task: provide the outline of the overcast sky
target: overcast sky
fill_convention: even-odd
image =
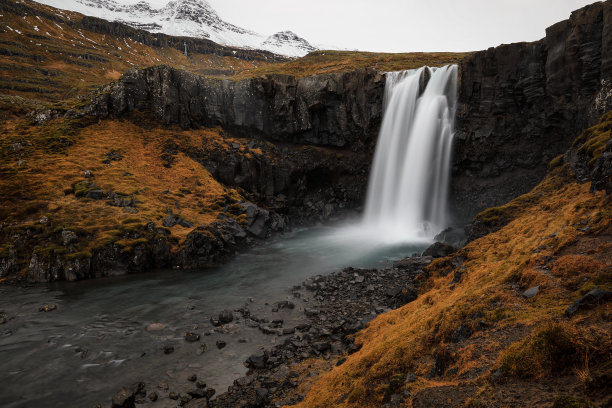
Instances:
[[[395,52],[424,51],[467,51],[484,49],[504,43],[537,40],[545,36],[545,28],[568,17],[572,11],[590,3],[594,0],[337,0],[208,0],[222,18],[231,23],[264,34],[290,29],[314,44],[327,44],[349,49]],[[168,0],[148,0],[153,6],[160,7],[166,4]]]

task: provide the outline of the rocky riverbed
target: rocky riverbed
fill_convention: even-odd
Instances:
[[[112,401],[112,407],[150,406],[155,407],[251,407],[282,406],[298,402],[302,397],[297,389],[299,373],[291,368],[312,357],[322,357],[339,365],[344,362],[344,356],[358,350],[360,346],[353,342],[352,335],[381,313],[400,307],[416,298],[419,283],[428,276],[424,269],[434,258],[430,256],[415,256],[394,262],[392,266],[376,269],[360,269],[349,267],[325,276],[315,276],[292,288],[284,299],[268,302],[265,309],[254,314],[252,305],[247,304],[234,310],[225,310],[211,318],[211,324],[216,327],[207,333],[195,332],[186,333],[185,339],[203,353],[209,348],[220,349],[232,347],[235,342],[247,342],[250,335],[255,332],[268,336],[268,346],[260,348],[243,362],[248,371],[234,382],[227,390],[213,389],[206,384],[210,379],[200,378],[193,374],[172,383],[137,382],[118,390]],[[219,335],[215,343],[208,344],[206,334]],[[237,332],[246,337],[237,338]],[[170,354],[172,349],[164,350]]]

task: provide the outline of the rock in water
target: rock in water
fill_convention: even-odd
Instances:
[[[423,252],[422,256],[430,256],[434,258],[438,258],[445,257],[455,252],[456,250],[455,248],[447,244],[440,242],[436,242],[430,246]]]
[[[196,342],[200,340],[200,335],[196,333],[188,332],[187,334],[186,332],[185,339],[186,341],[191,343]]]
[[[219,315],[218,317],[218,321],[220,324],[224,324],[231,323],[233,320],[233,314],[231,311],[227,310],[223,310]]]

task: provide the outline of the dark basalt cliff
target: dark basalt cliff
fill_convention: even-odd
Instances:
[[[457,221],[467,222],[482,209],[502,204],[534,187],[544,176],[549,161],[567,150],[572,140],[612,106],[612,1],[590,5],[574,12],[570,18],[547,28],[545,38],[536,42],[505,45],[475,53],[461,62],[458,112],[451,192],[451,207]],[[234,135],[300,145],[313,145],[340,148],[361,154],[364,160],[370,161],[381,120],[384,74],[372,69],[302,78],[274,75],[238,81],[208,79],[166,67],[154,67],[142,70],[133,70],[99,94],[89,109],[96,116],[121,115],[136,110],[150,110],[166,124],[176,123],[184,127],[219,126]],[[211,166],[231,185],[244,184],[249,165],[239,158],[232,158],[230,170],[218,165]],[[262,183],[251,186],[250,191],[265,189]],[[292,190],[282,188],[284,194]],[[260,179],[265,172],[255,176]]]
[[[384,86],[384,75],[374,70],[366,70],[301,78],[283,75],[273,75],[238,81],[210,79],[162,66],[130,71],[117,82],[108,86],[96,98],[89,111],[96,116],[117,115],[128,113],[134,110],[151,111],[165,124],[177,123],[184,127],[219,126],[239,137],[255,137],[275,141],[326,146],[345,147],[359,144],[375,138],[380,124]]]
[[[568,20],[557,23],[546,30],[546,37],[538,42],[504,45],[476,53],[461,63],[458,117],[452,188],[452,205],[455,215],[466,221],[483,209],[502,204],[521,194],[526,193],[543,178],[549,161],[565,151],[582,130],[594,124],[601,115],[612,107],[612,2],[597,3],[575,11]]]

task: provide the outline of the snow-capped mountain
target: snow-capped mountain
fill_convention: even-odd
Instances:
[[[135,4],[120,3],[115,0],[37,0],[51,6],[113,21],[118,21],[130,26],[143,29],[155,33],[159,32],[175,36],[186,36],[209,39],[217,43],[224,45],[246,48],[267,50],[275,53],[292,57],[299,57],[317,49],[302,38],[290,31],[284,31],[268,36],[244,29],[224,21],[210,5],[206,0],[179,0],[171,1],[161,9],[154,9],[145,1],[141,1]]]
[[[292,53],[301,52],[300,56],[304,55],[317,49],[308,42],[291,31],[282,31],[267,38],[261,45],[262,48],[283,55],[290,55]]]

